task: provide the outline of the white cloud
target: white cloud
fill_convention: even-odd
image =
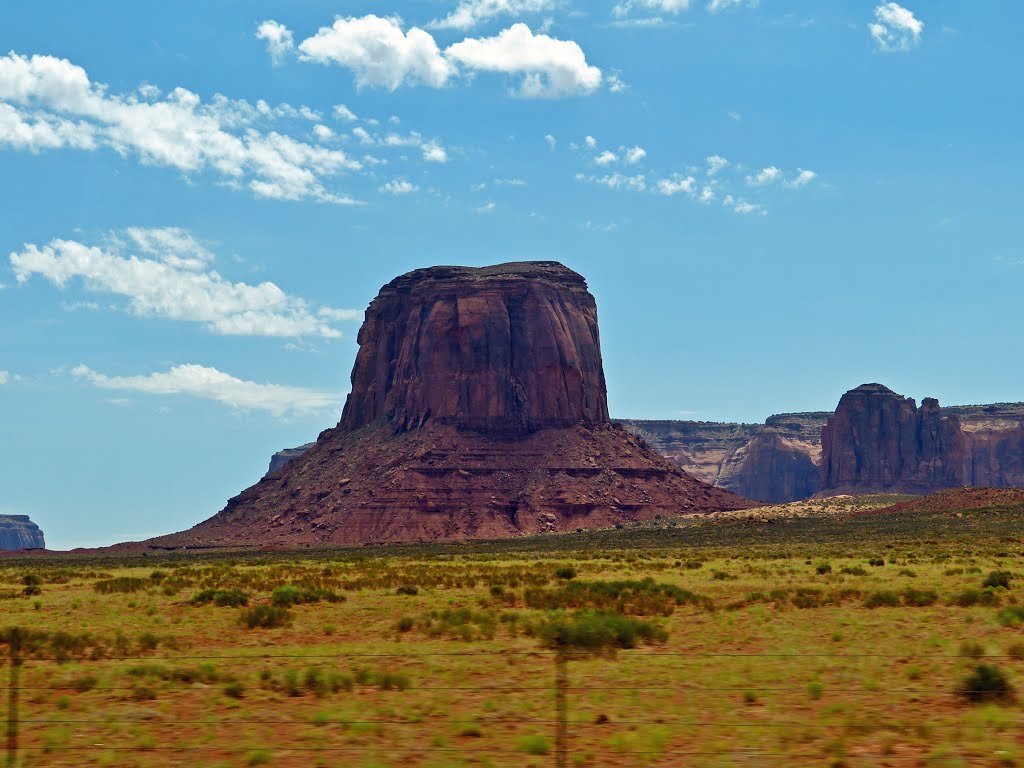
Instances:
[[[323,142],[331,140],[335,136],[334,131],[327,126],[322,124],[318,124],[313,127],[313,132],[317,139]]]
[[[613,7],[613,14],[620,17],[628,15],[635,8],[640,8],[651,11],[677,14],[688,9],[690,4],[690,0],[624,0]]]
[[[467,30],[498,16],[505,15],[519,16],[531,13],[542,13],[556,8],[558,0],[464,0],[445,18],[428,23],[428,28]]]
[[[817,178],[818,174],[810,170],[798,169],[798,173],[796,177],[785,184],[788,188],[797,189],[801,188],[809,184]]]
[[[610,92],[615,93],[624,93],[629,87],[621,78],[618,73],[612,73],[607,76],[606,80]]]
[[[353,122],[359,120],[356,114],[344,104],[338,104],[333,107],[333,114],[336,119],[342,120],[348,122]]]
[[[680,174],[673,174],[670,178],[659,180],[657,185],[657,189],[660,194],[667,196],[673,196],[679,194],[694,195],[697,180],[692,176],[685,177]]]
[[[614,163],[618,160],[617,156],[611,151],[605,150],[595,159],[595,163],[600,166],[608,165]]]
[[[338,408],[342,395],[297,387],[258,383],[236,378],[215,368],[194,364],[175,365],[167,371],[135,376],[109,376],[95,371],[84,365],[78,365],[71,371],[72,375],[101,389],[136,392],[154,395],[184,395],[211,400],[245,411],[265,411],[276,417],[318,415]]]
[[[707,167],[707,175],[710,177],[715,176],[729,165],[729,161],[725,158],[717,154],[706,157]]]
[[[619,173],[616,173],[598,177],[577,174],[576,180],[602,185],[614,190],[622,189],[628,191],[641,192],[646,189],[646,177],[642,174],[638,174],[633,176],[629,176]]]
[[[754,204],[742,199],[738,199],[731,195],[726,195],[723,199],[723,205],[732,208],[735,212],[743,215],[747,215],[753,213],[761,213],[762,216],[768,214],[760,204]]]
[[[294,40],[292,32],[285,26],[273,20],[266,20],[257,27],[256,37],[266,42],[267,50],[274,64],[279,65],[284,60],[285,56],[294,49]]]
[[[584,140],[586,146],[591,149],[596,148],[597,144],[597,140],[593,136],[587,135]]]
[[[625,159],[628,164],[635,164],[644,159],[647,155],[647,151],[638,146],[631,147],[625,151]]]
[[[314,313],[303,299],[288,295],[271,281],[255,285],[229,282],[209,266],[214,256],[183,230],[130,228],[123,233],[136,253],[126,253],[128,246],[115,237],[107,249],[92,247],[73,241],[56,239],[41,248],[29,243],[20,253],[10,253],[10,262],[19,283],[25,283],[34,275],[40,275],[62,290],[71,280],[80,279],[86,291],[121,296],[128,299],[127,309],[134,315],[201,323],[212,332],[224,335],[295,337],[311,335],[334,339],[342,334],[328,323],[343,313],[346,318],[356,314],[351,310],[324,310]]]
[[[497,207],[495,202],[491,201],[477,208],[477,213],[484,214],[488,214],[493,212]]]
[[[373,144],[374,140],[369,132],[365,129],[361,127],[357,127],[352,130],[352,135],[359,139],[362,144]]]
[[[446,49],[445,54],[448,58],[472,70],[496,72],[523,76],[514,94],[524,98],[560,97],[594,92],[602,83],[601,69],[587,64],[583,50],[576,42],[559,40],[543,34],[534,34],[526,24],[517,23],[493,37],[476,39],[469,38]]]
[[[403,33],[399,17],[381,17],[371,14],[360,18],[338,18],[331,27],[323,27],[313,36],[302,41],[299,46],[300,54],[303,59],[323,64],[336,64],[352,69],[358,87],[379,86],[393,91],[403,84],[421,84],[437,88],[443,87],[455,73],[454,67],[441,53],[434,38],[424,30],[414,27]]]
[[[759,0],[711,0],[707,6],[709,11],[713,13],[717,13],[724,10],[745,5],[752,8],[759,6]]]
[[[763,169],[754,175],[748,176],[746,180],[748,185],[757,187],[770,185],[782,179],[784,174],[778,167],[770,166]]]
[[[874,10],[875,22],[869,24],[868,29],[879,50],[885,52],[907,52],[920,44],[925,24],[916,18],[911,11],[894,2],[879,4]]]
[[[335,203],[353,203],[351,198],[328,191],[323,184],[327,178],[362,167],[342,152],[304,143],[276,131],[261,132],[254,127],[261,121],[284,119],[316,119],[313,110],[231,100],[219,95],[204,105],[199,96],[183,88],[176,88],[160,101],[144,101],[134,94],[123,96],[110,94],[107,86],[91,82],[85,70],[64,59],[44,55],[24,56],[13,53],[0,57],[0,143],[31,151],[64,148],[91,150],[106,146],[124,157],[134,155],[145,165],[171,167],[185,174],[209,172],[219,175],[230,187],[247,187],[259,197],[295,200],[309,199]]]
[[[545,134],[545,140],[551,150],[555,149],[557,145],[557,141],[556,137],[551,134]]]
[[[395,179],[383,185],[380,189],[381,192],[385,192],[397,196],[409,194],[418,191],[419,187],[404,179]]]
[[[0,386],[5,385],[10,381],[10,375],[8,371],[4,370],[0,370]]]
[[[425,160],[429,162],[440,163],[446,163],[449,159],[446,149],[434,141],[430,141],[421,145],[421,149]]]

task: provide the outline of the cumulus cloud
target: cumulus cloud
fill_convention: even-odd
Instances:
[[[10,253],[10,262],[19,283],[25,283],[36,274],[63,290],[73,280],[80,280],[85,291],[117,295],[128,299],[127,310],[134,315],[200,323],[215,334],[229,335],[283,337],[317,336],[334,339],[342,334],[329,323],[342,318],[351,319],[358,317],[356,310],[335,310],[327,307],[314,312],[305,300],[287,294],[271,281],[255,285],[231,282],[212,269],[213,255],[186,232],[178,228],[156,229],[130,228],[104,248],[90,246],[74,241],[56,239],[41,247],[28,243],[21,252]]]
[[[748,176],[746,180],[748,185],[757,187],[770,185],[782,179],[784,173],[777,167],[771,166],[762,169],[755,174]]]
[[[887,2],[877,6],[874,11],[875,22],[868,24],[868,29],[879,51],[888,52],[906,52],[920,45],[925,24],[915,17],[911,11],[894,2]]]
[[[597,139],[591,135],[587,135],[584,140],[587,147],[592,149],[597,147]]]
[[[323,27],[313,36],[302,41],[299,46],[300,56],[306,60],[324,64],[337,64],[351,69],[358,86],[381,86],[393,91],[403,84],[421,84],[437,88],[444,87],[455,72],[454,67],[441,53],[434,38],[424,30],[414,27],[403,33],[401,19],[397,17],[381,17],[371,14],[363,17],[338,18],[331,27]]]
[[[292,32],[285,26],[273,20],[266,20],[258,26],[256,34],[257,38],[265,41],[269,55],[275,65],[281,64],[284,59],[294,48],[294,38]]]
[[[521,97],[530,98],[559,97],[594,92],[602,84],[602,73],[599,68],[589,65],[581,47],[573,41],[559,40],[544,34],[534,34],[526,24],[517,23],[493,37],[476,39],[469,38],[446,49],[445,53],[448,58],[472,70],[496,72],[522,76],[522,80],[514,92]]]
[[[666,13],[677,14],[688,9],[690,4],[690,0],[623,0],[613,7],[613,14],[620,17],[626,16],[635,8],[641,8],[649,11]]]
[[[659,180],[657,187],[659,193],[666,196],[673,196],[679,194],[684,194],[693,195],[696,187],[696,179],[692,176],[685,177],[680,174],[673,174],[670,178]]]
[[[338,408],[341,395],[304,388],[254,382],[237,378],[215,368],[194,364],[175,365],[167,371],[135,376],[109,376],[98,372],[83,364],[71,370],[72,375],[101,389],[134,392],[155,395],[182,395],[211,400],[245,411],[263,411],[277,417],[318,415]]]
[[[625,159],[628,164],[635,164],[644,159],[647,155],[647,151],[638,146],[634,146],[625,150]]]
[[[602,166],[611,164],[617,161],[617,157],[612,151],[605,150],[595,159],[595,163]]]
[[[404,179],[395,179],[383,185],[380,189],[381,192],[385,192],[397,196],[409,194],[418,191],[419,187]]]
[[[105,146],[123,156],[136,156],[142,164],[173,168],[185,174],[209,172],[217,175],[229,186],[250,189],[255,195],[266,198],[296,200],[309,199],[334,203],[355,203],[350,197],[327,190],[325,179],[362,168],[342,151],[307,144],[273,130],[264,132],[257,129],[258,123],[282,119],[319,119],[318,115],[308,108],[233,101],[219,95],[207,103],[185,88],[176,88],[161,100],[149,89],[149,101],[136,94],[112,95],[106,85],[91,82],[85,70],[67,60],[44,55],[23,56],[12,52],[0,58],[0,144],[32,152],[68,148],[91,151]]]
[[[433,21],[426,26],[431,28],[467,30],[496,17],[504,15],[519,16],[532,13],[541,13],[552,10],[557,6],[556,0],[464,0],[445,18]]]
[[[706,157],[707,169],[707,175],[712,178],[729,165],[729,161],[725,158],[717,154]]]

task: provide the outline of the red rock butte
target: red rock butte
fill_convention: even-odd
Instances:
[[[369,306],[360,333],[350,392],[338,427],[324,431],[312,448],[229,501],[224,510],[192,529],[146,542],[152,547],[339,545],[501,537],[588,527],[755,506],[743,497],[696,480],[609,419],[595,303],[583,277],[556,262],[525,262],[478,268],[444,266],[417,270],[388,282]]]

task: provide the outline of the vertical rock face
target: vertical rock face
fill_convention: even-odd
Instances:
[[[43,531],[25,515],[0,515],[0,550],[11,550],[45,548]]]
[[[152,547],[327,544],[351,544],[495,537],[599,526],[671,515],[748,507],[754,504],[736,494],[700,483],[609,419],[595,303],[581,276],[554,262],[504,264],[488,268],[438,267],[412,272],[386,284],[367,311],[352,377],[352,388],[338,426],[322,433],[314,445],[269,473],[262,481],[229,501],[223,511],[190,530],[149,541]]]
[[[369,307],[358,338],[360,346],[352,376],[352,388],[339,426],[352,431],[385,417],[399,431],[416,428],[428,421],[492,433],[525,433],[548,427],[608,423],[606,387],[601,360],[596,305],[581,276],[552,261],[498,265],[486,268],[442,267],[414,271],[387,284]]]
[[[954,415],[943,415],[936,399],[926,398],[919,410],[913,399],[902,396],[879,384],[866,384],[846,393],[822,432],[822,488],[829,492],[859,492],[883,490],[921,492],[964,484],[963,466],[964,444],[959,419]]]

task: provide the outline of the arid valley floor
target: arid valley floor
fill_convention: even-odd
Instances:
[[[554,656],[545,627],[573,610],[617,612],[638,623],[619,632],[617,648],[568,658],[568,764],[578,766],[1014,766],[1024,760],[1021,704],[1001,684],[1024,685],[1024,567],[1024,503],[997,494],[974,509],[916,503],[904,511],[871,514],[906,497],[852,497],[733,513],[717,518],[682,518],[601,530],[481,543],[293,552],[238,552],[5,559],[0,574],[4,625],[20,628],[20,765],[217,766],[542,766],[554,762]],[[12,651],[9,629],[2,651]]]

